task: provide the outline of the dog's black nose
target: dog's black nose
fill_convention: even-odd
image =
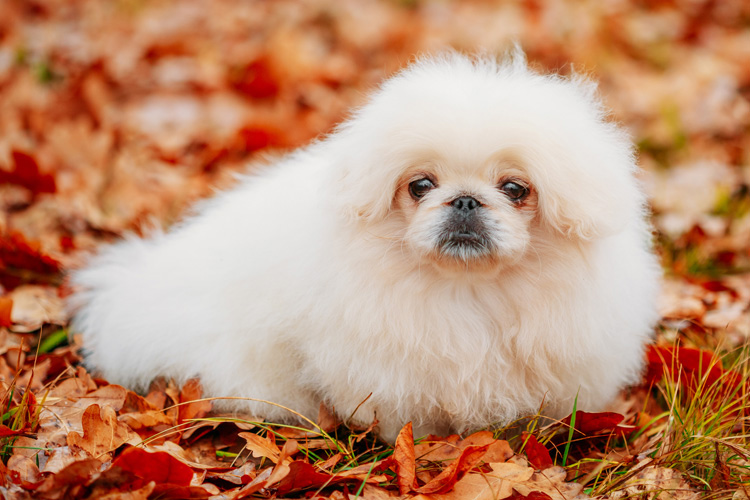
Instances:
[[[470,196],[461,196],[450,203],[456,209],[463,212],[468,212],[473,210],[481,205],[476,199]]]

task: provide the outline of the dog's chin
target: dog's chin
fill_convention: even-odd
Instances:
[[[476,232],[463,232],[454,231],[444,233],[437,241],[429,257],[430,261],[441,271],[467,273],[485,273],[500,268],[504,260],[500,254],[497,245],[488,237]]]
[[[491,240],[482,234],[474,231],[450,231],[441,236],[437,243],[437,250],[441,257],[460,261],[465,264],[475,261],[480,261],[490,257],[495,253],[495,245]]]

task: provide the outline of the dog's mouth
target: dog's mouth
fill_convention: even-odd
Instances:
[[[449,257],[465,261],[469,261],[483,258],[493,254],[495,246],[487,236],[478,231],[466,228],[455,228],[444,233],[439,239],[437,243],[437,247],[441,256]]]

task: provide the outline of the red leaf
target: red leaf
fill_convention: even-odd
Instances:
[[[50,174],[45,174],[41,173],[37,162],[32,156],[26,153],[12,150],[13,168],[9,171],[0,169],[0,185],[4,183],[18,185],[30,190],[34,196],[41,193],[52,193],[56,192],[56,186],[54,176]]]
[[[469,446],[464,449],[456,460],[452,463],[437,476],[415,491],[424,494],[436,494],[445,493],[452,489],[457,481],[458,481],[476,465],[480,462],[492,443],[488,443],[481,446]]]
[[[268,127],[260,126],[248,126],[243,128],[238,132],[243,148],[246,152],[252,152],[272,146],[277,146],[281,144],[280,134]]]
[[[297,491],[312,488],[319,488],[323,486],[338,483],[345,481],[358,481],[357,479],[337,476],[324,473],[317,471],[311,464],[300,461],[294,461],[289,464],[290,472],[278,483],[277,490],[277,496],[283,496],[293,491]]]
[[[0,438],[3,438],[11,436],[34,436],[28,433],[28,429],[24,429],[14,430],[4,425],[0,424]]]
[[[135,475],[139,480],[134,483],[133,487],[137,488],[153,481],[158,484],[169,484],[177,486],[189,486],[193,476],[193,472],[191,468],[165,452],[160,451],[151,453],[136,447],[129,447],[120,456],[113,461],[112,466],[116,466]]]
[[[653,383],[661,379],[664,373],[668,373],[674,378],[681,372],[685,375],[687,383],[695,383],[701,377],[705,377],[708,384],[712,385],[720,380],[725,384],[736,386],[740,376],[724,370],[713,352],[687,347],[667,347],[650,345],[647,353],[649,382]]]
[[[524,449],[531,465],[538,470],[544,470],[554,465],[549,452],[545,446],[539,443],[535,436],[524,432],[523,437],[526,442],[525,448]]]
[[[276,76],[274,75],[268,60],[264,58],[260,58],[234,73],[231,78],[233,86],[242,93],[252,98],[259,99],[271,98],[277,95],[279,90],[279,86]]]
[[[11,315],[13,304],[13,300],[8,297],[0,297],[0,327],[8,327],[12,325]]]
[[[403,427],[398,436],[396,441],[393,455],[396,465],[397,480],[400,494],[404,495],[417,488],[416,475],[416,465],[412,423],[410,422]]]
[[[590,435],[607,431],[613,431],[618,425],[622,423],[625,417],[617,413],[607,412],[592,413],[581,411],[577,411],[575,421],[575,429],[585,435]],[[571,416],[567,416],[562,422],[569,425],[571,421]]]
[[[25,282],[47,283],[54,282],[61,270],[61,266],[59,262],[40,251],[38,244],[27,241],[23,234],[16,232],[0,234],[0,284],[7,289],[12,289]]]

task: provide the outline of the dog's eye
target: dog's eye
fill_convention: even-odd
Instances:
[[[503,184],[500,188],[512,201],[520,201],[528,195],[529,189],[515,182],[510,181]]]
[[[409,184],[409,192],[412,197],[417,200],[428,194],[426,193],[435,188],[435,184],[431,180],[427,178],[423,178],[418,180],[414,181]]]

